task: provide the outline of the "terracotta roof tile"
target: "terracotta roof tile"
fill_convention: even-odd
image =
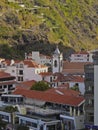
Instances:
[[[56,80],[53,80],[53,82],[84,82],[84,78],[79,76],[68,75],[66,76],[58,76]]]
[[[68,74],[69,73],[73,73],[71,74],[76,73],[80,73],[78,74],[82,73],[83,75],[84,71],[84,65],[89,64],[89,62],[72,62],[64,61],[63,64],[63,74],[64,72]],[[91,62],[91,64],[92,64],[92,63]]]
[[[72,96],[68,95],[56,94],[54,94],[43,92],[31,90],[19,89],[19,88],[15,90],[13,94],[19,94],[25,96],[25,97],[34,99],[48,102],[55,103],[64,104],[72,106],[79,106],[83,101],[84,103],[84,98],[79,96],[75,96],[71,95]]]
[[[50,76],[54,74],[51,72],[43,72],[41,73],[40,74],[40,75],[45,76]]]
[[[15,78],[15,77],[10,75],[10,74],[3,71],[0,71],[0,78],[7,78],[11,77]]]
[[[13,60],[13,65],[18,64],[24,63],[23,64],[28,66],[28,67],[41,68],[46,68],[48,66],[42,65],[37,63],[32,60],[28,60],[30,59],[26,60]],[[6,60],[1,62],[4,63],[8,65],[12,64],[11,63],[11,60]]]
[[[25,81],[18,84],[18,86],[19,86],[24,89],[30,89],[32,86],[33,85],[37,82],[35,80],[31,80],[29,81]]]
[[[46,91],[45,90],[46,93],[57,94],[60,92],[66,96],[66,95],[69,96],[79,96],[80,94],[80,92],[73,90],[69,88],[63,87],[59,87],[57,88],[53,88]]]
[[[86,51],[79,51],[81,52],[76,52],[73,54],[86,54],[84,55],[90,54]]]

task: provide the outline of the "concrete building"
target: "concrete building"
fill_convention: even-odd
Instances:
[[[88,125],[94,125],[94,65],[93,64],[89,64],[85,66],[85,101],[86,99],[85,104],[85,124]]]
[[[96,50],[93,55],[94,63],[95,64],[89,64],[85,66],[85,86],[86,90],[85,95],[86,102],[85,103],[85,127],[90,129],[93,130],[97,130],[98,128],[98,102],[97,98],[98,94],[97,91],[98,93],[98,78],[97,80],[98,74],[98,50]]]

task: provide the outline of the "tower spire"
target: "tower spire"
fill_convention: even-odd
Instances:
[[[56,46],[56,51],[55,49],[54,54],[59,55],[60,53],[60,51],[58,47],[58,43]]]

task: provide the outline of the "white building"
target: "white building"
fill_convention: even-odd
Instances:
[[[5,61],[7,60],[3,61],[0,63],[0,69],[6,72],[11,74],[11,75],[16,77],[16,81],[22,81],[33,80],[40,81],[42,79],[40,75],[38,75],[42,72],[46,72],[48,71],[48,67],[44,65],[39,64],[31,60],[16,61],[13,60],[9,61]]]
[[[76,76],[70,75],[65,76],[61,73],[51,73],[47,72],[49,73],[42,73],[40,74],[42,78],[42,80],[49,82],[51,87],[57,88],[60,87],[69,87],[70,88],[77,85],[77,87],[78,87],[81,94],[84,95],[85,91],[85,89],[84,78],[80,76]]]
[[[43,65],[47,64],[51,65],[52,61],[52,58],[49,56],[44,55],[39,53],[39,51],[32,51],[32,53],[27,54],[26,52],[25,55],[25,59],[31,59],[37,63],[41,64],[45,64]]]
[[[15,77],[10,75],[10,74],[0,71],[0,95],[5,94],[12,93],[15,89],[16,86]]]
[[[91,62],[91,57],[88,52],[84,51],[79,51],[81,52],[76,52],[72,54],[71,54],[70,58],[70,62]]]
[[[63,57],[62,52],[61,54],[58,48],[58,46],[57,46],[55,51],[54,52],[52,59],[52,71],[53,73],[58,72],[62,72],[63,68]]]

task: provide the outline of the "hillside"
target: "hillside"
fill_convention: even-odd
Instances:
[[[78,50],[82,48],[89,50],[87,49],[93,49],[98,47],[98,0],[1,0],[0,3],[0,56],[4,56],[5,52],[9,55],[5,56],[9,58],[12,57],[10,56],[15,57],[17,53],[17,57],[24,54],[24,50],[28,52],[32,50],[39,49],[40,52],[46,51],[46,53],[50,53],[54,48],[54,44],[58,43],[63,46],[77,50]]]

